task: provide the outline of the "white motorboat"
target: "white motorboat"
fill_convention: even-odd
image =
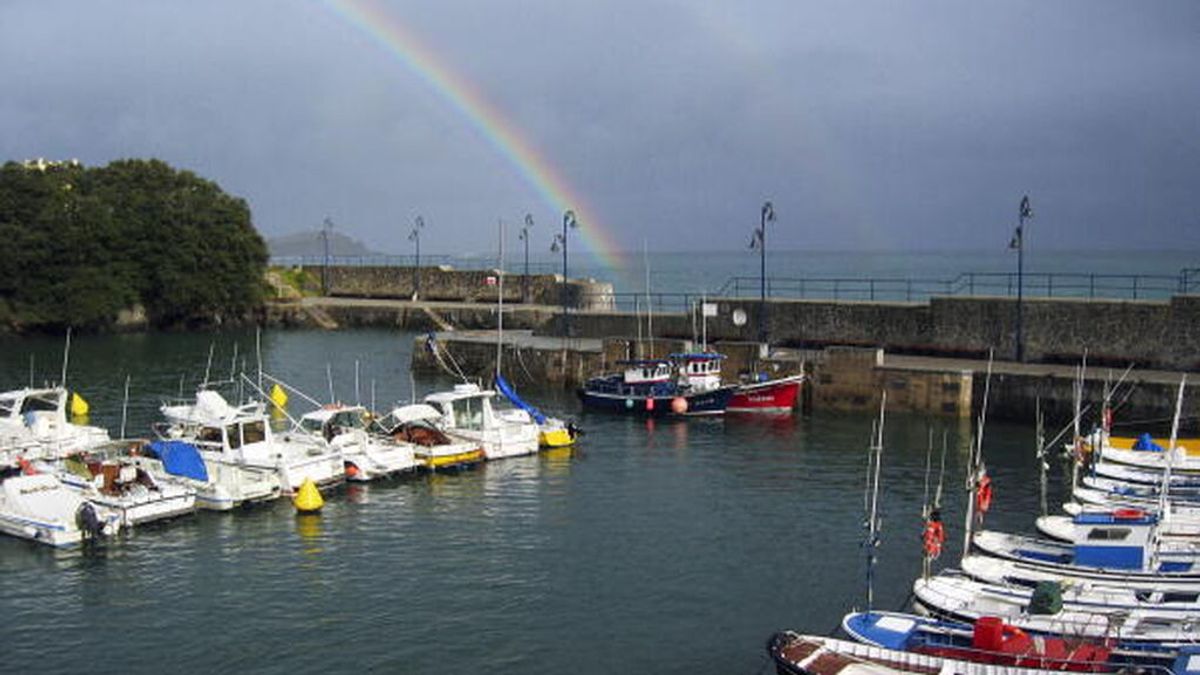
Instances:
[[[279,478],[275,470],[248,468],[220,458],[204,458],[194,444],[181,440],[155,440],[143,447],[135,460],[140,467],[157,477],[165,477],[184,482],[196,491],[196,503],[200,509],[226,511],[247,504],[271,501],[280,497],[282,491]]]
[[[1086,578],[1072,575],[1068,572],[1050,570],[1018,561],[1002,559],[984,555],[972,554],[961,559],[960,566],[963,573],[978,581],[1012,587],[1035,588],[1039,583],[1048,581],[1086,588],[1119,588],[1145,594],[1149,597],[1155,594],[1190,594],[1194,597],[1200,597],[1200,579],[1135,578],[1115,572],[1104,577]]]
[[[1037,590],[1019,587],[984,584],[960,575],[944,573],[937,576],[917,579],[912,592],[920,606],[940,617],[961,621],[973,622],[985,616],[999,617],[1013,626],[1032,633],[1068,635],[1094,639],[1116,638],[1124,649],[1142,649],[1164,651],[1195,643],[1193,624],[1199,606],[1193,593],[1181,602],[1170,593],[1152,597],[1130,589],[1088,587],[1073,585],[1044,586]]]
[[[332,448],[342,453],[347,479],[355,481],[368,481],[414,470],[422,465],[415,455],[413,444],[385,436],[372,434],[367,431],[369,414],[364,406],[329,405],[305,414],[299,420],[300,428],[329,443]]]
[[[78,545],[86,538],[112,536],[120,530],[119,515],[84,499],[79,493],[64,486],[56,475],[44,473],[11,476],[0,482],[0,530],[7,534],[56,547],[69,547]]]
[[[1082,578],[1104,579],[1112,573],[1138,579],[1200,579],[1200,554],[1188,547],[1162,546],[1154,536],[1158,517],[1142,510],[1118,510],[1105,512],[1083,512],[1074,518],[1074,538],[1069,543],[994,531],[980,531],[971,538],[974,548],[994,557],[1023,562],[1044,569]]]
[[[490,390],[484,390],[474,384],[458,384],[451,391],[432,393],[423,400],[437,409],[441,414],[440,428],[452,438],[479,444],[488,460],[532,454],[539,450],[539,426],[525,410],[514,408],[500,408],[492,405],[497,392]]]
[[[398,407],[386,415],[373,421],[371,427],[399,441],[413,444],[416,459],[428,470],[438,470],[462,468],[476,464],[485,459],[480,443],[453,439],[442,431],[439,425],[443,414],[428,404],[412,404]]]
[[[242,468],[275,471],[284,494],[294,494],[306,480],[311,479],[319,488],[344,481],[345,470],[341,453],[322,439],[300,431],[292,431],[276,434],[260,402],[233,407],[216,391],[203,389],[197,392],[194,404],[165,405],[160,409],[170,424],[159,433],[166,439],[188,440],[198,448],[205,459],[221,460]]]
[[[0,466],[15,466],[18,456],[29,460],[40,459],[56,459],[110,440],[107,431],[98,427],[71,423],[67,414],[68,392],[63,386],[37,389],[27,388],[0,393]]]
[[[139,458],[129,454],[129,444],[117,440],[70,456],[52,466],[52,470],[67,488],[75,490],[90,502],[106,507],[119,515],[122,526],[127,528],[146,523],[195,513],[197,490],[181,481],[165,475],[156,476],[139,464]],[[132,447],[136,448],[141,444],[135,442]]]

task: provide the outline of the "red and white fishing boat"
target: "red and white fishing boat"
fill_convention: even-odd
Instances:
[[[742,384],[735,391],[726,409],[730,413],[756,413],[789,414],[794,410],[801,386],[805,378],[803,373],[786,377]]]

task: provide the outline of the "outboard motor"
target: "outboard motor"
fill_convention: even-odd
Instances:
[[[104,532],[104,524],[94,505],[89,502],[85,502],[80,507],[76,514],[76,524],[83,533],[85,539],[97,539],[103,536]]]
[[[579,428],[574,420],[569,420],[566,425],[566,429],[568,434],[573,441],[584,433],[582,429]]]

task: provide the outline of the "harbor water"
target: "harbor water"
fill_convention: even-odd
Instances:
[[[221,514],[209,512],[136,530],[95,549],[59,552],[13,538],[0,538],[0,642],[5,646],[0,672],[236,672],[757,673],[767,665],[763,642],[778,628],[826,633],[865,598],[864,493],[866,453],[873,417],[831,414],[668,421],[583,413],[570,392],[541,389],[511,373],[522,394],[551,412],[577,420],[586,433],[577,448],[495,462],[462,473],[414,476],[335,489],[320,516],[297,516],[287,501]],[[254,332],[77,336],[71,347],[67,384],[91,402],[92,420],[118,434],[127,375],[129,386],[126,436],[146,435],[163,399],[192,394],[213,348],[210,380],[244,370],[254,380],[257,358]],[[875,578],[876,607],[900,608],[920,567],[921,508],[925,493],[936,487],[943,438],[947,447],[943,502],[949,542],[940,565],[953,565],[962,541],[963,462],[973,429],[969,423],[891,414],[886,420],[882,478],[883,529]],[[410,380],[408,366],[413,336],[387,331],[270,331],[261,336],[264,369],[322,400],[361,401],[379,408],[453,384],[450,380]],[[997,493],[988,525],[1029,532],[1039,501],[1033,425],[990,423],[984,453]],[[6,390],[61,377],[62,340],[50,338],[0,338],[0,382]],[[1062,500],[1058,466],[1051,479],[1050,504]],[[293,395],[290,410],[302,413],[305,404]],[[926,472],[931,437],[933,471]]]

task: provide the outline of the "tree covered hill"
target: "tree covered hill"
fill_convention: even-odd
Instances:
[[[28,165],[10,162],[0,167],[0,329],[46,330],[72,326],[91,329],[111,328],[121,311],[141,307],[152,325],[167,326],[240,317],[261,305],[267,253],[265,243],[252,225],[246,201],[226,194],[214,183],[156,160],[119,160],[101,168],[87,168],[76,163]]]

